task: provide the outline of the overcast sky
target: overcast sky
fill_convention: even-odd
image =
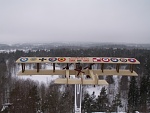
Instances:
[[[141,43],[150,43],[150,0],[0,0],[0,43],[11,43],[40,42],[38,43],[45,42],[47,43],[52,42],[74,42],[72,41],[79,42],[110,42]]]

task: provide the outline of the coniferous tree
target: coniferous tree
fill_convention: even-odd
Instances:
[[[60,96],[60,100],[59,105],[60,113],[70,113],[72,110],[74,106],[74,99],[71,92],[69,90],[65,90]]]
[[[120,99],[120,94],[116,94],[116,95],[113,100],[112,103],[111,111],[119,112],[118,111],[118,107],[122,107],[121,98]]]
[[[95,106],[94,102],[96,95],[95,97],[95,93],[94,91],[92,95],[88,94],[90,93],[85,93],[84,96],[84,98],[82,102],[82,108],[84,112],[86,111],[88,113],[92,113],[90,112],[94,111]]]
[[[148,108],[150,113],[150,74],[148,77],[148,97],[147,102],[149,107]]]
[[[10,102],[11,102],[13,107],[12,108],[10,112],[15,113],[20,113],[21,111],[24,112],[24,109],[28,109],[25,105],[27,104],[25,100],[27,100],[25,98],[26,92],[22,92],[22,90],[25,88],[22,87],[22,83],[21,82],[23,81],[19,80],[21,81],[15,81],[15,83],[12,90],[11,89],[10,96]]]
[[[147,81],[149,81],[149,77],[147,76],[143,76],[141,81],[140,88],[140,110],[143,112],[147,112],[148,106],[147,105],[149,97],[148,92],[148,86],[149,82]]]
[[[34,113],[38,111],[39,107],[40,102],[39,104],[40,98],[38,92],[37,85],[36,87],[35,85],[30,88],[32,89],[29,89],[29,93],[27,97],[28,102],[28,106],[30,110],[31,113]]]
[[[46,97],[45,99],[46,95],[46,87],[44,83],[43,82],[40,86],[40,93],[39,91],[40,95],[40,99],[41,98],[40,102],[41,106],[40,104],[40,110],[43,112],[45,112],[46,108],[45,102],[46,104]]]
[[[96,110],[97,111],[102,111],[103,112],[108,110],[109,109],[109,105],[108,98],[105,87],[102,87],[100,94],[97,98],[95,102]]]
[[[136,80],[136,78],[135,77],[131,77],[130,85],[129,86],[128,99],[128,107],[129,111],[139,110],[138,109],[139,105],[138,107],[139,103],[139,91],[138,86]]]
[[[126,76],[122,76],[120,82],[120,89],[123,90],[128,90],[128,77]]]
[[[46,103],[45,104],[47,105],[46,109],[47,107],[47,112],[53,113],[58,112],[62,111],[61,110],[59,106],[60,104],[60,98],[62,93],[61,93],[60,89],[60,85],[52,84],[50,84],[48,89],[47,90],[46,99]]]

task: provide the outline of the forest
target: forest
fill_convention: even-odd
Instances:
[[[39,84],[39,83],[29,79],[18,79],[17,75],[13,75],[14,70],[17,68],[16,60],[21,57],[36,57],[34,56],[41,57],[48,56],[55,57],[59,56],[60,57],[85,57],[83,56],[90,57],[125,57],[130,58],[128,57],[133,57],[140,61],[140,65],[135,66],[134,69],[138,74],[138,77],[134,77],[122,76],[118,78],[119,84],[116,94],[112,94],[115,92],[113,85],[116,84],[113,75],[104,77],[110,85],[107,87],[103,87],[99,90],[99,94],[97,97],[94,92],[91,94],[84,90],[83,94],[82,107],[82,111],[83,113],[87,112],[88,113],[101,111],[102,112],[117,112],[119,108],[125,112],[132,113],[130,112],[139,111],[145,113],[150,112],[150,50],[134,48],[130,49],[124,48],[98,48],[94,46],[90,48],[71,49],[73,48],[53,48],[41,49],[34,51],[30,50],[26,52],[22,50],[18,50],[10,52],[1,52],[0,55],[0,112],[3,113],[74,113],[74,85],[68,85],[70,86],[54,84],[51,82],[47,85],[43,84],[45,83]],[[63,88],[63,91],[59,90]]]

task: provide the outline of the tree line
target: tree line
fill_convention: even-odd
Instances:
[[[44,84],[40,84],[34,81],[28,79],[26,80],[22,79],[18,79],[18,77],[12,75],[18,65],[14,62],[20,57],[32,57],[37,56],[42,57],[43,56],[58,57],[56,56],[65,57],[69,56],[72,57],[84,57],[84,56],[88,57],[93,56],[98,57],[134,57],[139,60],[141,64],[136,66],[135,71],[140,75],[137,77],[131,77],[123,76],[119,79],[119,85],[118,92],[111,97],[110,96],[113,92],[113,85],[115,84],[113,76],[108,76],[104,77],[110,85],[108,88],[102,87],[97,97],[94,92],[90,94],[86,92],[83,93],[82,110],[83,112],[100,111],[116,111],[120,108],[125,108],[124,110],[129,112],[129,113],[137,110],[144,112],[149,112],[150,110],[150,74],[149,76],[150,70],[150,50],[142,49],[120,49],[106,48],[108,49],[101,48],[91,47],[93,48],[81,49],[74,49],[64,48],[44,50],[28,51],[28,52],[17,50],[14,52],[4,53],[6,52],[0,53],[0,108],[1,112],[6,113],[28,113],[26,112],[34,113],[38,112],[49,113],[55,113],[53,112],[62,113],[69,113],[74,112],[74,85],[67,86],[63,85],[58,85],[51,83],[47,86]],[[123,104],[122,100],[126,101],[126,108]],[[59,90],[63,88],[63,91]],[[7,106],[6,103],[10,103]]]

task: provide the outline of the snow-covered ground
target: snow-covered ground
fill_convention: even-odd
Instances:
[[[39,75],[34,75],[32,76],[20,76],[17,78],[26,79],[30,79],[38,82],[41,83],[49,84],[50,82],[58,78],[60,76],[56,75],[52,76],[48,75],[41,75],[43,76]]]
[[[28,75],[24,75],[18,76],[17,74],[20,70],[21,72],[21,65],[16,65],[16,69],[12,70],[13,76],[18,78],[19,79],[30,79],[34,81],[41,83],[39,84],[43,83],[48,84],[52,81],[60,77],[58,76],[60,75],[30,75],[32,76]],[[52,69],[53,67],[51,64],[47,64],[43,67],[46,69]],[[31,68],[32,70],[33,66],[30,67],[29,65],[25,67],[27,68],[25,69],[27,69]],[[59,67],[55,67],[55,69],[59,70],[61,68]]]

